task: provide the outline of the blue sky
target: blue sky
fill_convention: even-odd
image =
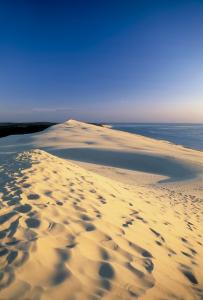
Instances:
[[[12,1],[0,1],[0,122],[13,121],[62,121],[71,118],[87,121],[172,122],[203,122],[203,1],[165,0],[158,1],[154,0],[90,1],[46,1],[42,0]]]

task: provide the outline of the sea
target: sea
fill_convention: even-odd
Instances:
[[[168,124],[164,123],[110,123],[111,127],[114,129],[128,132],[141,135],[152,138],[160,140],[165,140],[171,142],[175,144],[182,145],[186,147],[198,150],[203,151],[203,123],[199,124],[189,124],[177,123],[179,124],[172,123]]]

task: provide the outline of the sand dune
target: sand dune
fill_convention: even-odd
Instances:
[[[103,128],[72,121],[52,128],[40,133],[31,135],[3,138],[0,143],[1,158],[0,165],[0,300],[22,300],[113,299],[152,299],[156,300],[167,299],[182,299],[186,300],[203,298],[203,214],[202,153],[164,142],[114,131],[108,128]],[[137,156],[132,170],[137,170],[136,165],[147,164],[138,172],[134,172],[133,184],[126,183],[132,174],[128,174],[130,165]],[[152,176],[155,183],[157,178],[170,180],[157,184],[145,183],[146,176]],[[41,150],[28,150],[36,147],[50,151],[55,151],[56,156]],[[126,166],[126,160],[133,152],[135,156]],[[118,169],[124,172],[117,181]],[[65,158],[73,158],[76,162],[65,160]],[[104,155],[111,150],[111,157]],[[140,183],[135,179],[142,176]],[[76,156],[70,157],[70,151]],[[150,164],[155,158],[155,164]],[[102,176],[106,171],[108,176]],[[92,168],[94,172],[86,170]],[[78,163],[84,164],[83,168]]]
[[[65,159],[77,161],[77,163],[86,163],[86,168],[103,174],[103,170],[98,166],[104,166],[118,168],[140,172],[147,174],[159,175],[159,177],[153,177],[158,181],[173,182],[181,180],[185,180],[202,177],[203,171],[203,152],[185,148],[181,146],[175,145],[165,141],[158,141],[150,138],[97,126],[84,123],[73,120],[70,120],[65,123],[53,126],[44,131],[39,133],[15,136],[10,136],[6,138],[0,139],[0,155],[5,155],[35,149],[40,149]]]

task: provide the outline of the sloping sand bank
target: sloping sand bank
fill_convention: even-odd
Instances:
[[[203,228],[202,199],[189,194],[183,194],[163,187],[157,188],[136,186],[123,184],[88,171],[74,164],[39,150],[35,150],[9,156],[1,162],[0,173],[0,226],[0,300],[11,300],[38,299],[42,300],[55,299],[65,300],[70,299],[126,299],[203,299],[203,245],[202,232]]]
[[[53,154],[59,157],[73,160],[81,162],[92,163],[94,164],[125,169],[130,170],[156,174],[159,175],[166,176],[168,179],[161,181],[164,182],[170,182],[187,180],[191,179],[195,179],[200,174],[200,170],[191,165],[186,162],[179,160],[173,159],[169,157],[151,155],[146,153],[132,152],[128,152],[105,149],[89,148],[76,148],[62,149],[48,148],[47,150]]]

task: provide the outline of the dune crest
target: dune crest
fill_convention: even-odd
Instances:
[[[165,141],[156,140],[143,136],[115,130],[108,128],[85,123],[71,119],[63,123],[51,127],[39,133],[16,136],[10,136],[6,138],[0,139],[0,154],[6,156],[13,153],[22,152],[26,150],[40,149],[59,157],[74,161],[78,164],[86,163],[85,168],[92,170],[100,174],[105,175],[110,170],[114,169],[110,176],[114,173],[113,178],[116,173],[115,168],[120,169],[124,172],[133,171],[137,177],[143,177],[143,184],[145,184],[147,176],[155,175],[152,182],[170,182],[194,180],[203,178],[203,152],[185,148]],[[125,181],[125,175],[121,179]],[[105,167],[107,172],[103,172]],[[141,176],[139,172],[144,172]]]
[[[143,299],[203,299],[203,287],[202,216],[201,211],[202,199],[192,195],[184,195],[163,187],[158,189],[146,187],[126,185],[88,171],[68,161],[56,157],[40,150],[34,150],[15,155],[2,163],[0,170],[1,189],[0,214],[0,300],[20,299],[44,300],[53,299],[135,299],[139,297]]]

